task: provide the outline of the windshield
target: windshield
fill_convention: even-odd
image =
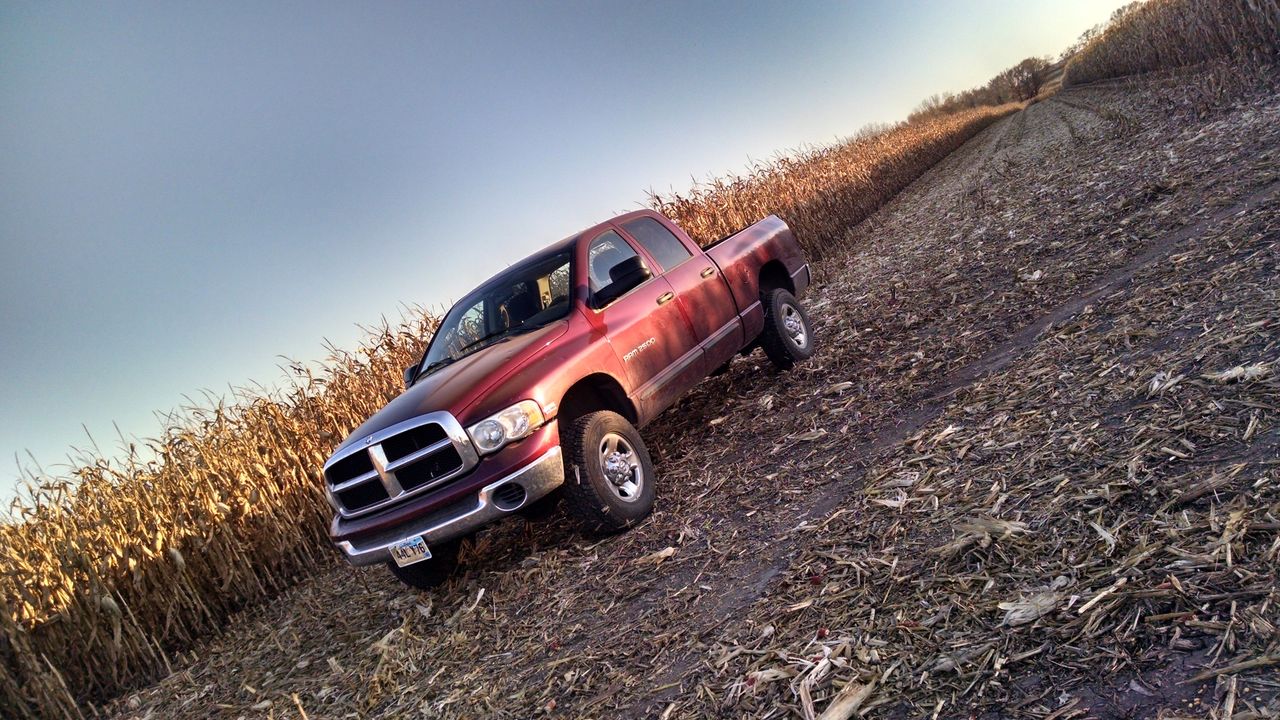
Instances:
[[[566,316],[570,307],[570,250],[536,257],[509,270],[472,293],[454,306],[446,315],[434,336],[419,367],[419,374],[424,374],[511,336],[539,328]]]

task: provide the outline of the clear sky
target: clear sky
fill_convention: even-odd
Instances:
[[[154,411],[169,411],[200,391],[280,381],[279,355],[308,360],[323,356],[322,339],[352,347],[361,333],[355,325],[398,313],[400,303],[443,305],[510,261],[641,201],[645,187],[686,189],[691,179],[736,170],[779,149],[832,140],[871,122],[898,120],[929,93],[967,89],[1029,55],[1054,55],[1122,3],[1116,0],[1035,0],[710,3],[236,2],[5,2],[0,7],[0,494],[7,495],[26,449],[55,473],[71,448],[88,445],[82,423],[108,451],[117,445],[113,421],[128,435],[153,436],[161,426]]]

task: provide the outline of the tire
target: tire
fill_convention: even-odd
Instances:
[[[637,430],[623,416],[611,411],[597,411],[576,419],[561,438],[566,457],[566,481],[562,488],[566,510],[591,534],[612,534],[633,526],[651,513],[654,502],[654,473],[651,458]]]
[[[455,539],[431,548],[432,558],[403,567],[396,565],[394,561],[387,562],[387,567],[396,578],[408,586],[421,590],[429,590],[442,584],[452,575],[458,564],[459,549],[462,543],[462,539]]]
[[[770,361],[780,370],[790,370],[797,363],[811,357],[814,352],[814,334],[807,314],[801,305],[786,289],[768,290],[761,298],[764,309],[764,328],[760,337],[760,343]]]

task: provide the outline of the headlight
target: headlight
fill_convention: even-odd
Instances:
[[[495,452],[510,442],[526,437],[545,422],[540,405],[535,400],[524,400],[467,428],[467,432],[478,452],[485,454]]]

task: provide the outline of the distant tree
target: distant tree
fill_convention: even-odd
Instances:
[[[994,76],[986,85],[957,93],[939,93],[926,98],[908,115],[908,122],[952,113],[973,108],[1029,100],[1038,94],[1048,78],[1052,64],[1048,58],[1031,57],[1026,59]]]
[[[1033,57],[1028,58],[1006,71],[1009,75],[1008,82],[1015,100],[1029,100],[1037,95],[1047,80],[1052,63],[1047,58]]]

